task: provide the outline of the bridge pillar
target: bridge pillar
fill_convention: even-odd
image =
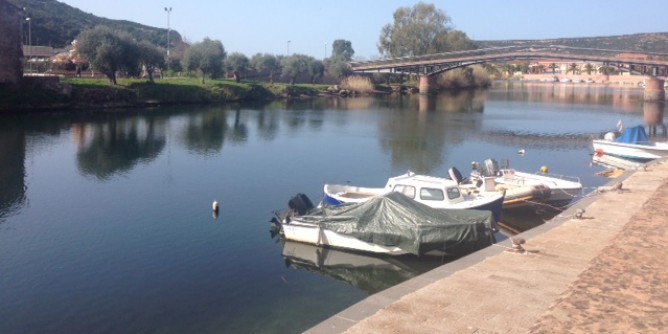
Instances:
[[[653,77],[646,79],[646,85],[644,91],[644,101],[665,101],[665,97],[664,80]]]
[[[422,75],[419,80],[419,93],[422,94],[426,94],[433,93],[436,89],[436,76]]]

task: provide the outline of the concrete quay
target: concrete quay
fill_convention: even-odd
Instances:
[[[668,162],[663,160],[649,164],[645,170],[628,171],[583,199],[547,223],[515,237],[525,239],[524,252],[509,252],[510,241],[490,247],[438,268],[369,297],[310,329],[305,333],[345,334],[374,333],[668,333]],[[580,218],[575,216],[578,209],[586,210]],[[613,185],[623,185],[619,191]]]

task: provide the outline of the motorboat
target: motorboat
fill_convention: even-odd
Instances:
[[[495,241],[494,231],[495,223],[492,213],[487,210],[461,210],[435,209],[414,200],[398,192],[389,192],[382,195],[373,197],[363,202],[342,204],[338,206],[300,207],[294,204],[311,202],[302,194],[298,194],[299,200],[291,199],[288,204],[289,208],[283,215],[272,220],[276,224],[280,226],[280,232],[285,240],[344,250],[392,255],[445,255],[466,254],[490,245]]]
[[[418,202],[437,209],[473,209],[490,210],[493,214],[495,221],[500,221],[504,195],[498,192],[474,193],[462,190],[457,182],[451,179],[417,174],[410,172],[405,174],[389,178],[384,188],[374,188],[337,184],[324,184],[324,195],[321,203],[325,206],[336,206],[345,203],[359,203],[367,201],[375,197],[392,192],[398,192]]]
[[[614,132],[609,132],[605,134],[604,139],[594,139],[592,142],[594,153],[598,156],[609,155],[626,159],[630,159],[641,162],[645,162],[668,156],[668,142],[650,142],[643,126],[636,126],[625,129],[619,136]]]
[[[486,159],[481,167],[477,162],[472,162],[472,170],[469,178],[464,179],[461,173],[454,167],[449,170],[450,177],[458,182],[463,189],[469,189],[483,193],[505,192],[503,208],[508,209],[539,205],[559,208],[567,205],[582,192],[582,184],[578,178],[548,173],[547,168],[538,173],[533,173],[518,171],[510,167],[507,159],[501,166],[493,159]]]

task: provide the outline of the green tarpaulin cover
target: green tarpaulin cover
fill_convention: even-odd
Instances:
[[[325,229],[351,236],[367,242],[385,246],[396,246],[416,255],[421,255],[433,250],[440,250],[449,253],[471,252],[486,247],[493,242],[493,217],[491,211],[481,210],[467,210],[435,209],[415,201],[400,193],[392,192],[385,195],[376,197],[362,203],[354,203],[316,208],[298,219],[316,224]]]

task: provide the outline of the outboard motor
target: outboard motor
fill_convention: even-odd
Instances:
[[[497,176],[499,172],[499,166],[497,161],[493,159],[487,159],[483,162],[482,171],[482,175],[486,177]]]
[[[303,193],[299,193],[291,199],[290,199],[287,206],[299,215],[303,215],[315,207],[314,206],[309,198]]]

